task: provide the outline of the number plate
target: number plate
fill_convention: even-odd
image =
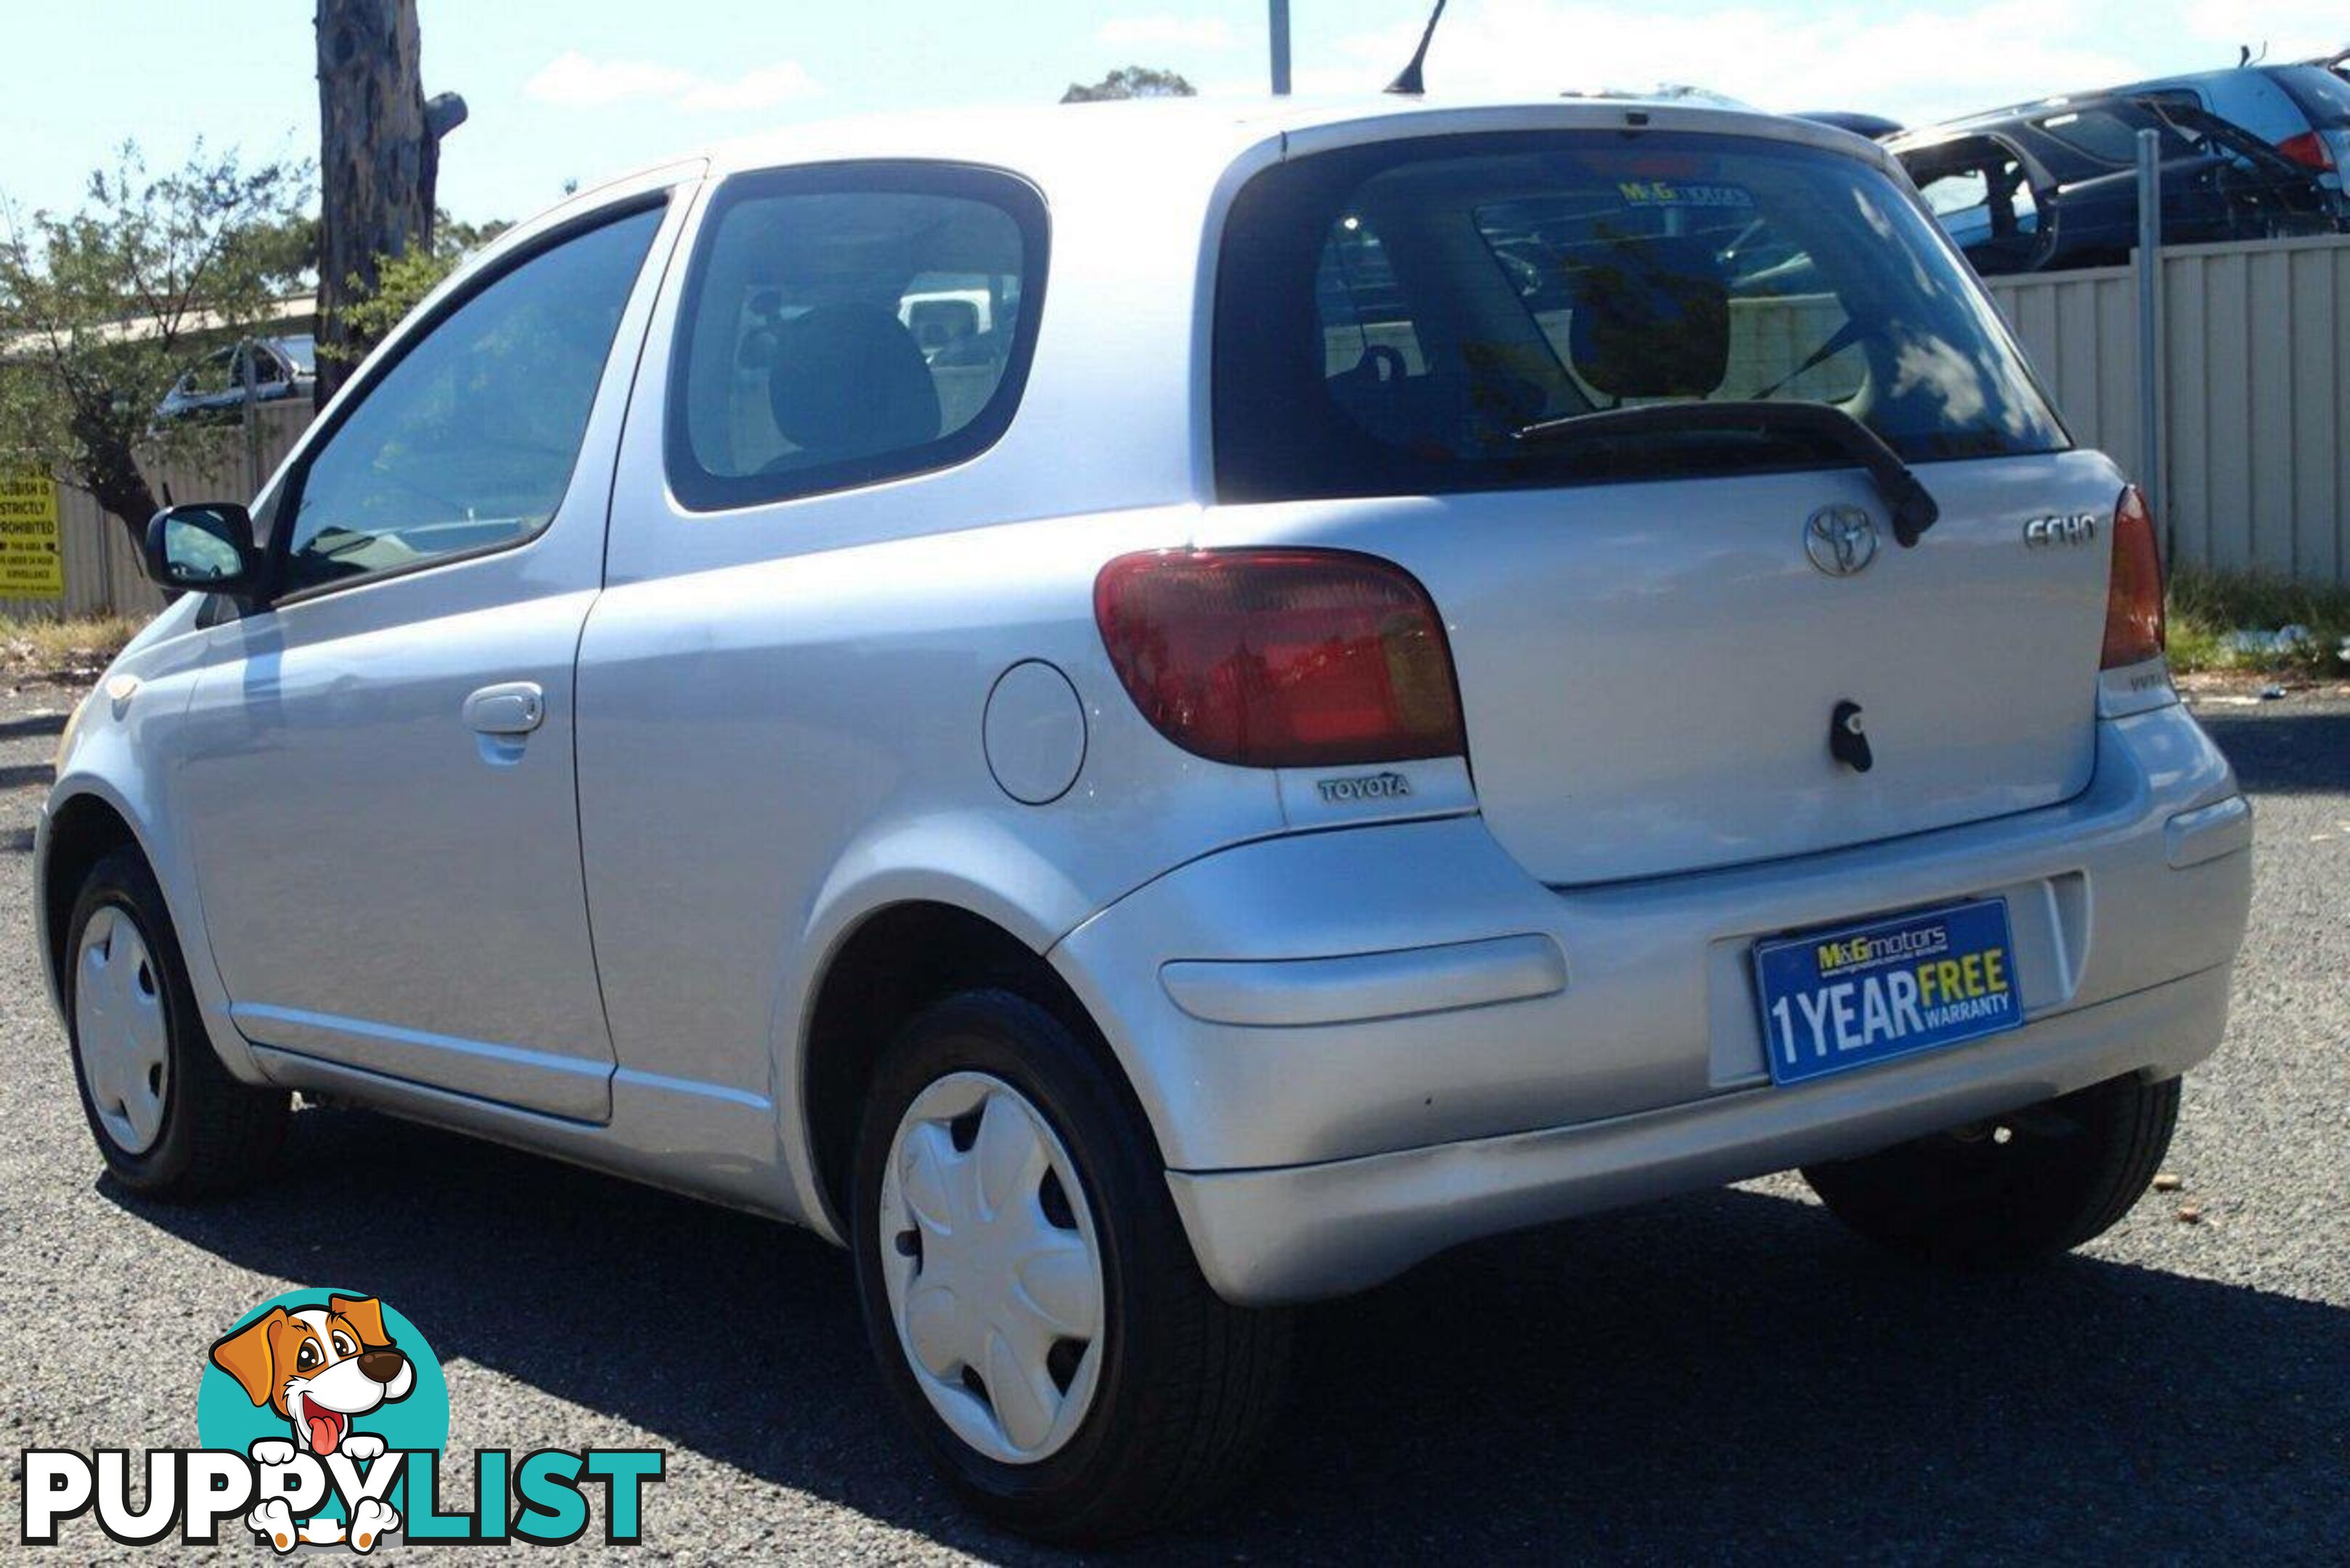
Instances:
[[[1776,1084],[1788,1085],[1998,1033],[2021,1026],[2008,909],[2003,898],[1960,903],[1910,915],[1760,942],[1754,949],[1754,966],[1771,1075]]]

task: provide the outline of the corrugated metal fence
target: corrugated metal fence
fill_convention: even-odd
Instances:
[[[17,617],[49,616],[151,615],[163,607],[161,593],[145,578],[137,550],[121,523],[105,512],[89,493],[60,482],[57,487],[59,541],[65,587],[62,599],[0,598],[0,615]],[[148,478],[157,495],[182,502],[249,498],[253,489],[244,431],[234,429],[221,432],[220,444],[201,461],[183,459],[147,465]],[[257,472],[265,479],[308,423],[311,410],[307,399],[256,408]]]
[[[2350,583],[2350,236],[2170,248],[2161,259],[2166,526],[2173,562],[2229,571],[2254,571],[2318,582]],[[1991,286],[2079,440],[2106,451],[2134,475],[2145,472],[2138,436],[2139,383],[2134,273],[2118,268],[1991,280]]]
[[[2174,248],[2162,256],[2167,529],[2173,563],[2350,584],[2350,236]],[[1994,279],[1990,286],[2079,440],[2110,452],[2127,472],[2141,474],[2135,274],[2127,267]],[[83,492],[58,488],[66,592],[60,600],[0,599],[0,614],[151,614],[162,601],[144,577],[126,531]],[[161,464],[151,475],[158,492],[183,501],[248,495],[247,458],[242,432],[228,434],[214,462]],[[308,421],[305,402],[257,409],[260,474],[273,470]],[[1833,397],[1846,389],[1798,388]]]

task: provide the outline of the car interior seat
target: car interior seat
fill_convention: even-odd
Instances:
[[[768,389],[775,427],[795,448],[767,463],[768,472],[863,458],[927,443],[940,435],[941,408],[938,391],[920,344],[893,313],[873,305],[825,305],[779,325]]]

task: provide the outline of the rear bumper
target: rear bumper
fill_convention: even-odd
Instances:
[[[1170,1187],[1208,1280],[1232,1303],[1268,1304],[1342,1293],[1372,1285],[1439,1251],[1472,1238],[1882,1147],[2136,1072],[2158,1078],[2175,1075],[2207,1055],[2225,1027],[2230,972],[2222,967],[2093,1007],[2068,1012],[2006,1036],[1790,1089],[1762,1087],[1646,1114],[1346,1160],[1274,1169],[1219,1173],[1170,1172]]]
[[[2225,760],[2182,707],[2099,722],[2095,774],[2083,795],[2053,808],[1830,853],[1645,882],[1556,890],[1525,875],[1472,815],[1295,835],[1215,853],[1160,877],[1077,927],[1050,954],[1118,1054],[1154,1130],[1197,1252],[1212,1281],[1236,1301],[1293,1300],[1365,1285],[1451,1243],[1492,1231],[1881,1145],[2124,1073],[2178,1074],[2217,1045],[2224,1020],[2226,970],[2241,939],[2250,898],[2250,815]],[[2008,899],[2027,1026],[2016,1033],[1792,1090],[1770,1088],[1748,967],[1757,939],[1889,911],[1996,894]]]

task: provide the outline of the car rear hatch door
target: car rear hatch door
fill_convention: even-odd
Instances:
[[[1815,146],[1776,130],[1766,135],[1545,133],[1430,137],[1311,156],[1257,178],[1229,218],[1219,290],[1214,391],[1219,539],[1326,544],[1393,559],[1429,588],[1450,639],[1477,800],[1498,838],[1532,874],[1556,886],[1657,877],[1833,849],[2048,805],[2085,788],[2091,769],[2111,521],[2123,480],[2102,456],[2072,451],[1989,302],[1922,207],[1863,143]],[[1900,522],[1912,486],[1929,493],[1930,527]]]
[[[1422,580],[1444,618],[1456,670],[1477,797],[1494,835],[1531,873],[1553,884],[1583,884],[1691,871],[1864,843],[2051,805],[2082,791],[2090,776],[2110,517],[2121,482],[2100,456],[2072,453],[1936,464],[1927,476],[1942,514],[1912,549],[1895,543],[1884,500],[1857,472],[1782,473],[1371,504],[1292,518],[1280,531],[1394,559]],[[1830,725],[1848,704],[1858,711],[1869,767],[1839,759]]]

